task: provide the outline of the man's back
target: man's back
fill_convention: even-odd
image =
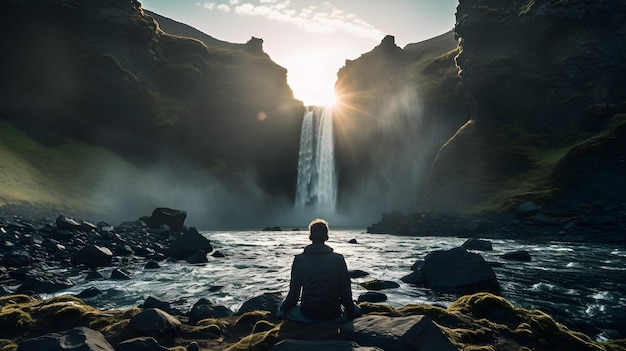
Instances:
[[[352,307],[350,279],[348,275],[346,263],[343,256],[333,252],[332,248],[322,244],[313,244],[306,247],[303,253],[295,256],[292,269],[292,296],[288,296],[285,302],[287,306],[296,305],[300,285],[302,288],[301,299],[301,308],[303,315],[311,319],[328,320],[340,317],[342,313],[341,305]]]

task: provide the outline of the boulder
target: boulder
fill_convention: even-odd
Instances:
[[[29,253],[23,250],[13,250],[5,253],[0,262],[1,265],[7,267],[16,267],[14,268],[24,267],[30,265],[33,261],[33,259]]]
[[[159,263],[153,260],[150,260],[145,264],[144,269],[159,269],[160,267]]]
[[[132,339],[126,340],[119,343],[116,351],[169,351],[169,349],[159,344],[155,338],[151,337],[138,337]]]
[[[258,310],[270,311],[274,315],[277,309],[278,303],[283,300],[282,296],[280,292],[269,292],[263,294],[259,296],[254,297],[243,304],[238,311],[237,314],[240,315],[247,312]]]
[[[181,259],[185,259],[199,250],[203,250],[207,254],[213,250],[209,240],[199,233],[195,227],[191,227],[182,235],[175,239],[170,246],[168,252],[170,257]]]
[[[187,213],[184,211],[175,209],[167,208],[156,208],[150,217],[146,217],[145,221],[149,228],[158,228],[162,225],[167,225],[172,231],[179,232],[183,230],[184,221],[185,221]]]
[[[227,308],[223,306],[216,306],[212,304],[209,300],[203,298],[194,304],[194,305],[188,315],[190,324],[195,325],[199,321],[203,319],[212,318],[222,318],[234,315],[234,312]]]
[[[121,269],[117,268],[113,270],[112,270],[111,274],[110,279],[115,280],[130,280],[131,278],[129,273]]]
[[[185,259],[188,263],[195,264],[207,263],[208,261],[206,252],[202,250],[198,250],[192,254]]]
[[[74,254],[72,258],[72,264],[77,265],[83,265],[88,268],[94,268],[106,266],[110,265],[112,260],[113,254],[108,248],[91,244],[86,246],[82,249]]]
[[[478,292],[485,292],[500,293],[501,288],[491,267],[480,255],[468,252],[465,248],[459,247],[448,250],[433,251],[426,256],[423,263],[419,268],[424,276],[424,285],[433,290],[446,293],[467,294]]]
[[[72,218],[64,215],[59,215],[56,219],[55,221],[57,228],[65,230],[76,230],[81,229],[81,223],[80,223]]]
[[[180,329],[181,323],[178,319],[159,309],[155,308],[150,308],[138,313],[130,319],[129,326],[133,329],[145,336],[158,336],[164,334],[176,334]]]
[[[492,244],[490,241],[482,239],[472,238],[468,238],[461,246],[467,250],[489,251],[493,250]]]
[[[52,277],[44,278],[46,277],[32,277],[27,279],[18,287],[17,291],[30,291],[38,293],[52,293],[74,286],[73,282],[66,278]]]
[[[334,340],[312,341],[304,340],[285,339],[274,345],[269,351],[382,351],[379,347],[360,346],[352,341]]]
[[[391,281],[382,280],[374,279],[376,280],[372,280],[360,283],[361,286],[368,290],[373,290],[377,291],[380,290],[398,288],[399,284],[395,282]]]
[[[159,300],[151,296],[149,296],[140,307],[144,309],[155,308],[157,308],[168,313],[171,313],[171,305],[167,302]]]
[[[413,272],[399,279],[402,281],[402,282],[419,286],[423,286],[424,284],[424,278],[422,272],[419,270],[414,270]]]
[[[75,297],[79,298],[80,299],[84,299],[94,297],[101,294],[102,292],[101,290],[95,287],[90,287],[86,289],[75,295]]]
[[[376,315],[367,315],[354,320],[341,326],[340,331],[340,339],[356,342],[358,345],[378,347],[386,351],[425,350],[450,351],[457,351],[457,349],[440,329],[432,321],[429,317],[421,315],[417,315],[405,317],[392,317]]]
[[[113,347],[109,344],[100,332],[84,327],[79,327],[57,333],[50,333],[39,337],[23,340],[18,344],[17,351],[69,351],[73,350],[80,351],[115,351]]]
[[[357,300],[358,303],[363,302],[374,302],[374,303],[387,301],[387,295],[383,293],[369,291],[365,293],[360,295],[359,296]]]
[[[350,278],[357,278],[364,277],[369,275],[370,274],[362,270],[357,269],[355,270],[349,270],[348,273]]]
[[[529,262],[533,259],[532,258],[529,252],[525,250],[517,250],[519,251],[515,251],[507,253],[501,255],[501,258],[508,260],[525,262]]]

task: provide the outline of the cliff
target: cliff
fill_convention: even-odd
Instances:
[[[335,111],[335,132],[337,163],[339,178],[339,206],[345,210],[352,208],[369,209],[373,212],[413,207],[417,194],[421,192],[430,171],[430,167],[439,147],[468,119],[466,93],[458,76],[454,60],[457,50],[457,44],[452,31],[423,42],[410,44],[403,48],[398,47],[393,36],[386,36],[376,48],[354,60],[348,60],[338,73],[338,79],[335,86],[339,99],[339,104]]]
[[[275,63],[263,52],[261,39],[253,38],[246,44],[231,44],[204,36],[194,39],[168,33],[134,1],[11,1],[3,3],[0,18],[0,40],[4,53],[0,61],[0,118],[17,127],[35,141],[52,147],[73,140],[107,148],[139,167],[168,164],[182,173],[225,171],[229,174],[225,179],[242,176],[257,180],[261,190],[277,196],[291,196],[295,187],[300,125],[303,112],[302,102],[295,100],[286,80],[286,70]],[[176,26],[157,15],[167,28]],[[0,199],[19,202],[24,199],[17,197]]]
[[[626,109],[626,70],[621,62],[626,58],[624,17],[626,3],[610,1],[515,1],[461,0],[457,9],[455,34],[459,39],[459,53],[455,58],[463,84],[471,99],[470,119],[440,150],[433,166],[428,185],[420,203],[423,210],[462,211],[470,212],[510,210],[522,201],[533,200],[557,212],[596,202],[619,205],[626,197],[626,150],[624,146],[624,113]]]

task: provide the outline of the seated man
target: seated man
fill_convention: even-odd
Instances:
[[[340,322],[358,317],[361,313],[359,307],[355,305],[352,299],[351,283],[344,257],[340,254],[334,253],[332,248],[324,244],[328,237],[328,223],[321,219],[316,219],[309,224],[310,239],[313,243],[304,248],[304,252],[295,256],[292,266],[289,292],[285,300],[279,304],[277,316],[286,319],[299,322],[312,323],[328,321]]]

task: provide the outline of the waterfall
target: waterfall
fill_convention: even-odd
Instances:
[[[332,107],[309,107],[304,116],[301,133],[298,167],[298,173],[295,206],[300,207],[314,207],[321,210],[334,211],[336,207],[337,187],[334,153],[333,122]]]

